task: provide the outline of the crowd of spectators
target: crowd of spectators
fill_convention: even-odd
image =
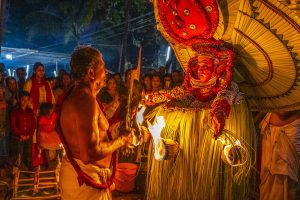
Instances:
[[[60,156],[63,150],[58,134],[55,129],[57,117],[56,110],[56,102],[60,101],[64,94],[73,83],[71,75],[63,69],[59,71],[58,77],[45,77],[45,68],[42,63],[38,62],[33,65],[33,74],[26,80],[26,73],[25,69],[21,67],[16,70],[17,79],[11,76],[5,77],[3,72],[0,72],[0,153],[1,159],[0,168],[4,169],[8,166],[13,166],[32,170],[37,166],[43,165],[47,167],[49,162]],[[109,122],[112,127],[120,121],[125,120],[127,100],[130,78],[132,68],[126,71],[124,79],[120,73],[108,74],[106,78],[107,86],[101,90],[97,96],[103,107],[105,113]],[[180,71],[175,70],[171,73],[166,73],[165,67],[159,67],[158,71],[152,68],[145,74],[140,74],[140,80],[137,87],[144,93],[154,92],[163,89],[168,90],[183,83],[183,76]]]

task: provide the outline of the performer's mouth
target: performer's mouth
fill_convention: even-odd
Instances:
[[[192,77],[191,78],[190,82],[192,87],[195,89],[200,89],[204,91],[208,91],[213,87],[217,84],[216,83],[217,79],[216,76],[215,76],[211,78],[208,82],[204,83],[199,80]]]

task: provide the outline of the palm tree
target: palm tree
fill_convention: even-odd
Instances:
[[[80,36],[83,31],[91,22],[94,16],[98,4],[100,0],[91,0],[87,1],[83,0],[79,0],[75,1],[71,0],[66,0],[62,1],[58,0],[54,0],[49,2],[45,0],[37,0],[28,2],[37,5],[41,5],[39,9],[28,13],[24,18],[24,24],[27,28],[28,38],[31,39],[38,34],[55,36],[63,32],[64,38],[65,43],[66,43],[73,39],[78,45],[80,42]]]

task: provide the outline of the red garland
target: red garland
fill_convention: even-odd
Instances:
[[[217,122],[213,122],[215,123],[215,129],[217,125],[220,125],[220,129],[215,131],[214,136],[216,140],[217,138],[221,132],[224,128],[225,124],[225,118],[229,117],[230,112],[231,108],[229,103],[228,101],[224,99],[221,99],[213,103],[211,110],[211,116],[212,118],[216,118]],[[219,124],[216,124],[217,123]]]
[[[117,162],[117,151],[113,152],[112,157],[112,176],[108,179],[106,183],[99,184],[94,181],[91,177],[81,170],[80,166],[78,164],[73,158],[72,153],[65,138],[61,127],[60,120],[61,114],[61,110],[64,100],[70,95],[74,88],[74,86],[72,86],[62,97],[60,102],[58,102],[58,115],[57,126],[56,128],[66,152],[67,157],[74,168],[78,176],[77,178],[80,186],[84,183],[88,186],[90,186],[97,189],[105,189],[110,188],[110,187],[113,183],[113,179],[115,175]],[[108,132],[108,136],[111,141],[112,137],[110,132]],[[99,103],[99,101],[97,101],[100,107],[101,109],[102,107]]]
[[[213,115],[220,111],[223,111],[225,113],[226,117],[229,117],[231,107],[230,109],[230,105],[228,101],[224,99],[220,99],[222,100],[219,100],[213,103],[211,111],[212,116]]]

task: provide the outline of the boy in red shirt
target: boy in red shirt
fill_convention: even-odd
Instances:
[[[17,146],[16,165],[19,167],[23,161],[25,165],[29,168],[32,168],[31,159],[31,153],[32,137],[36,128],[36,121],[35,116],[32,109],[30,108],[29,107],[29,99],[30,93],[23,91],[20,96],[19,105],[13,109],[12,113],[11,114],[11,124],[12,134],[14,138],[17,142]]]

